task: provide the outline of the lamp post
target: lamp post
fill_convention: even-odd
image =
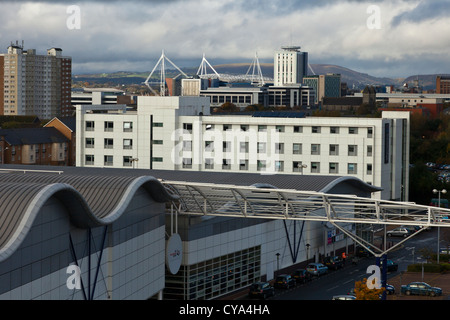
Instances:
[[[440,227],[438,226],[437,244],[437,262],[439,265],[440,259]],[[446,189],[438,190],[437,189],[433,189],[433,193],[438,193],[438,206],[440,209],[440,205],[441,193],[445,194],[447,193]]]

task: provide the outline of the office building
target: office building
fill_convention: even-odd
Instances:
[[[56,116],[69,116],[72,110],[71,103],[71,70],[72,61],[71,57],[63,56],[61,48],[52,48],[47,50],[47,55],[37,55],[35,49],[24,50],[23,43],[21,46],[17,43],[9,46],[6,54],[0,54],[0,114],[5,115],[34,115],[42,119],[50,119]]]
[[[275,52],[274,57],[274,86],[282,86],[296,84],[303,84],[303,77],[307,76],[308,66],[308,52],[301,52],[299,46],[283,46],[280,50]]]
[[[303,77],[303,84],[307,86],[311,87],[315,90],[316,94],[315,99],[315,104],[322,103],[324,98],[336,98],[341,97],[341,74],[326,74],[324,75],[311,75]]]
[[[163,299],[206,300],[219,298],[244,290],[254,281],[274,279],[276,275],[309,262],[320,262],[325,256],[354,251],[354,241],[346,235],[358,233],[357,224],[344,222],[337,227],[320,221],[278,220],[259,218],[178,215],[175,220],[169,206],[178,202],[190,203],[190,197],[179,193],[182,189],[174,183],[197,186],[214,181],[217,186],[242,188],[271,186],[275,188],[333,194],[346,194],[368,197],[379,189],[352,177],[244,174],[213,172],[199,172],[164,170],[133,170],[98,168],[48,167],[20,166],[6,166],[7,171],[0,176],[0,199],[3,206],[12,209],[0,211],[0,229],[3,236],[0,246],[0,300],[134,300]]]
[[[86,167],[142,168],[149,169],[201,171],[217,171],[270,174],[297,174],[351,176],[383,189],[376,196],[382,199],[408,200],[409,178],[409,112],[383,112],[382,118],[352,118],[302,117],[268,112],[255,115],[209,115],[209,97],[139,97],[137,111],[127,111],[125,106],[77,106],[77,166]]]

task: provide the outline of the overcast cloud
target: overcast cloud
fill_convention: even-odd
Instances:
[[[310,64],[323,63],[339,65],[376,76],[401,77],[418,74],[450,73],[450,62],[448,55],[450,44],[450,0],[375,0],[369,1],[343,0],[173,0],[89,1],[85,0],[63,1],[0,1],[0,52],[4,52],[11,41],[25,41],[25,48],[33,48],[42,54],[50,47],[61,47],[64,54],[72,57],[74,72],[151,71],[164,50],[169,59],[180,67],[189,66],[198,67],[204,52],[211,65],[229,62],[251,62],[257,51],[261,62],[273,62],[273,52],[284,45],[299,45],[309,53]],[[77,5],[80,10],[80,29],[68,29],[67,20],[74,17],[66,11],[69,5]]]

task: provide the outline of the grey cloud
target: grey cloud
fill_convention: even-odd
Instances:
[[[423,1],[418,4],[415,8],[409,11],[403,13],[393,19],[391,23],[391,27],[396,27],[403,22],[420,22],[444,17],[448,17],[450,13],[450,0],[436,0],[432,1]]]

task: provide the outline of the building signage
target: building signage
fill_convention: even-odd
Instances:
[[[166,264],[168,269],[172,274],[176,274],[179,270],[181,265],[182,257],[182,243],[181,238],[179,234],[173,234],[169,239],[166,244]]]

